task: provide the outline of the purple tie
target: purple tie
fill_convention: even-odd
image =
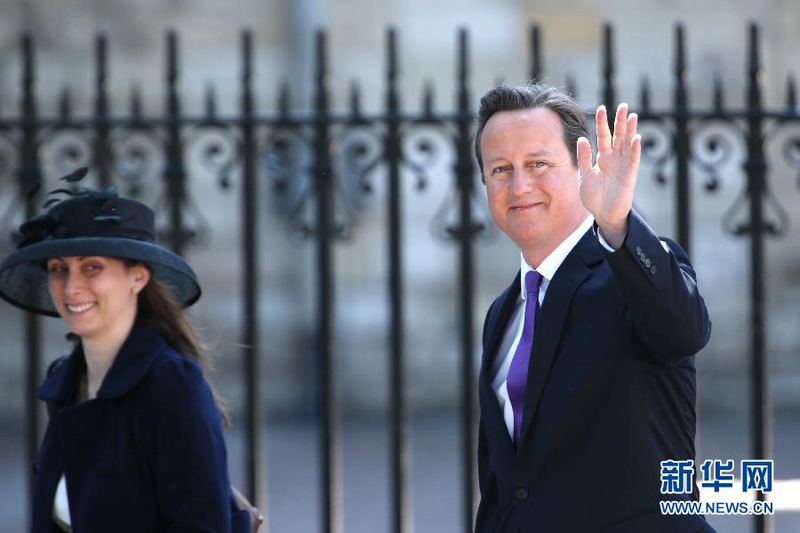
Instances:
[[[529,271],[525,277],[526,299],[524,314],[524,323],[521,337],[511,362],[507,378],[507,391],[512,405],[514,417],[514,441],[519,444],[523,414],[528,370],[533,341],[536,317],[539,306],[538,296],[542,275],[535,271]]]

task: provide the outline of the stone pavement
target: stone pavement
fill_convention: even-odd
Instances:
[[[312,533],[319,531],[318,446],[316,428],[312,419],[299,420],[272,420],[266,435],[267,473],[269,488],[268,517],[272,533]],[[458,443],[459,427],[456,412],[446,412],[437,414],[415,414],[411,428],[412,450],[412,495],[415,533],[446,533],[463,531],[460,522],[460,448]],[[388,432],[384,420],[361,420],[344,423],[342,453],[344,529],[345,533],[372,533],[389,531]],[[21,427],[6,424],[0,437],[0,533],[23,531],[25,521],[24,474]],[[715,458],[740,460],[747,457],[748,439],[746,421],[731,415],[700,418],[699,449],[698,459]],[[800,478],[800,413],[776,415],[774,421],[776,479]],[[752,520],[745,517],[712,517],[708,520],[721,533],[749,533],[752,529]],[[241,487],[241,435],[235,430],[229,434],[229,461],[233,481]],[[800,512],[783,512],[776,515],[776,533],[800,532]]]

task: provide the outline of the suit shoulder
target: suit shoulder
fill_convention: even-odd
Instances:
[[[150,381],[157,391],[168,393],[183,394],[191,392],[195,394],[204,393],[208,388],[203,371],[199,363],[187,356],[182,354],[165,342],[156,357],[150,373]]]

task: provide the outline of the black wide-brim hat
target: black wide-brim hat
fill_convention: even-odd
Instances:
[[[189,306],[199,299],[201,290],[197,277],[191,267],[177,254],[155,243],[154,213],[147,205],[134,200],[118,197],[114,188],[102,190],[82,189],[76,193],[62,190],[73,197],[59,202],[43,215],[35,217],[21,225],[16,235],[17,249],[0,263],[0,297],[18,307],[34,313],[50,316],[59,316],[49,294],[46,260],[55,257],[80,257],[99,256],[130,260],[147,264],[154,278],[163,283],[183,306]]]

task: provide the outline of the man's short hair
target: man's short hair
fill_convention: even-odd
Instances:
[[[492,115],[498,112],[540,108],[547,108],[554,112],[560,119],[564,133],[564,142],[571,156],[573,164],[577,165],[577,157],[576,146],[578,138],[582,136],[589,139],[589,130],[585,114],[573,97],[560,91],[554,87],[537,83],[531,83],[524,86],[512,86],[504,84],[495,87],[486,92],[481,99],[478,114],[478,125],[475,138],[475,155],[483,177],[483,164],[480,146],[481,137],[485,125]]]

